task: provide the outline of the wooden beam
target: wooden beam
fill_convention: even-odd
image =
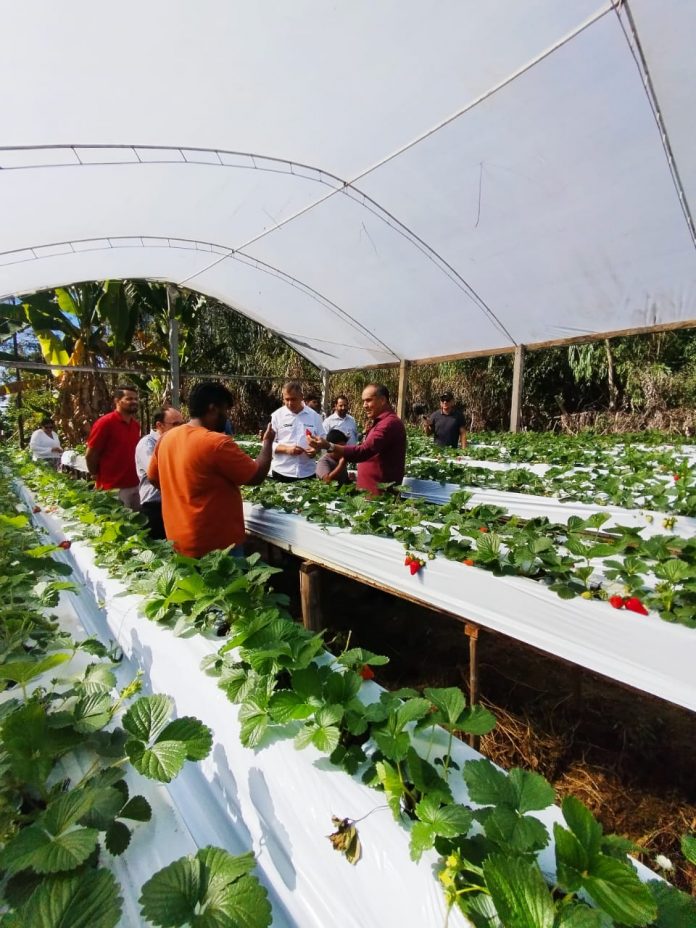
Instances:
[[[300,594],[303,626],[307,629],[313,631],[321,631],[322,625],[320,586],[321,578],[321,567],[315,563],[306,560],[300,566]]]
[[[331,413],[331,399],[329,393],[329,389],[330,377],[329,372],[325,369],[321,369],[321,405],[323,414],[326,416]]]
[[[180,408],[180,372],[179,349],[179,324],[176,314],[176,306],[178,295],[176,287],[167,285],[167,299],[169,315],[169,336],[171,404],[175,408]]]
[[[16,397],[17,419],[18,433],[20,448],[25,448],[25,442],[23,409],[22,381],[21,369],[18,365],[16,369]],[[16,331],[13,335],[13,353],[15,358],[19,359],[18,343]]]
[[[401,360],[399,367],[399,371],[398,392],[396,408],[397,415],[403,420],[405,419],[408,387],[408,372],[410,365],[409,361]]]
[[[525,345],[518,345],[515,350],[514,360],[512,390],[510,421],[510,431],[515,433],[520,431],[522,420],[522,403],[524,380],[524,369]]]
[[[477,650],[479,631],[479,626],[472,623],[465,623],[465,633],[468,639],[469,645],[469,703],[472,707],[477,704],[479,699],[478,650]],[[469,734],[469,745],[476,750],[479,750],[480,740],[480,735]]]

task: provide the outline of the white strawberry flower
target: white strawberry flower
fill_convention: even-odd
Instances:
[[[674,867],[673,863],[665,856],[659,853],[655,858],[655,864],[661,869],[667,871],[672,871]]]

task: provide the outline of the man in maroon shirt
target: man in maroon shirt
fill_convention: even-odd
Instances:
[[[101,417],[93,424],[87,442],[86,460],[89,471],[95,478],[97,488],[106,490],[119,489],[118,497],[125,505],[134,510],[139,510],[139,481],[135,466],[135,450],[141,435],[139,423],[134,417],[138,410],[138,393],[133,387],[121,386],[114,391],[114,411]]]
[[[356,445],[335,445],[320,437],[308,438],[309,443],[316,448],[327,448],[336,459],[344,458],[349,462],[357,463],[357,486],[374,495],[380,494],[379,484],[388,483],[401,484],[405,471],[406,433],[404,425],[391,407],[388,389],[381,384],[368,384],[362,392],[363,409],[372,423],[361,443]]]

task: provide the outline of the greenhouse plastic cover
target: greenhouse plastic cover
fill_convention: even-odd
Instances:
[[[0,190],[0,297],[82,280],[131,277],[165,280],[214,296],[280,334],[311,361],[329,370],[494,350],[696,319],[696,255],[690,205],[696,195],[695,78],[691,37],[696,33],[696,6],[688,0],[563,0],[441,0],[436,6],[410,0],[293,0],[198,0],[123,0],[118,4],[7,0],[1,5]]]

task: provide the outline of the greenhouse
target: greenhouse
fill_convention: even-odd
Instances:
[[[696,274],[696,150],[690,129],[696,82],[690,46],[696,12],[686,0],[525,0],[353,3],[126,0],[117,7],[29,0],[3,7],[0,173],[0,503],[2,823],[0,921],[9,928],[266,928],[431,928],[696,928],[696,738]]]

